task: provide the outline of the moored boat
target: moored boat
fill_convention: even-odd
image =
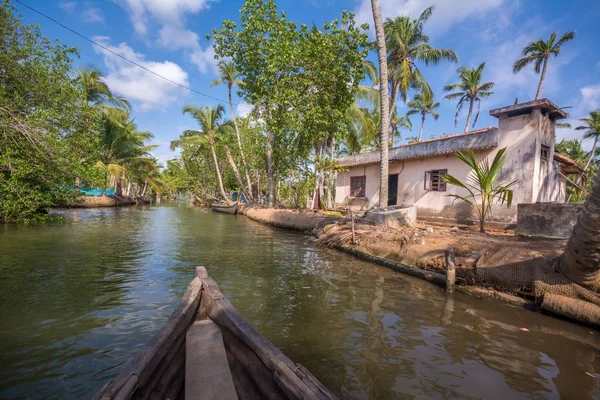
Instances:
[[[213,204],[212,206],[212,210],[216,212],[218,212],[235,215],[238,211],[238,204],[227,205],[223,204]]]
[[[122,373],[105,385],[93,398],[98,400],[139,398],[186,399],[335,399],[334,395],[307,370],[301,365],[293,362],[278,348],[257,332],[237,312],[220,291],[216,283],[208,275],[204,267],[197,267],[196,276],[189,285],[178,306],[162,328],[150,342],[147,349],[126,366]]]

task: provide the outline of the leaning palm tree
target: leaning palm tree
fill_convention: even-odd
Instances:
[[[583,138],[586,139],[594,139],[593,146],[588,159],[583,169],[587,170],[596,155],[596,150],[598,142],[600,138],[600,109],[590,112],[589,116],[585,118],[578,119],[585,124],[576,127],[575,129],[585,131]]]
[[[421,61],[426,65],[436,65],[442,61],[458,62],[458,58],[455,52],[449,49],[436,49],[429,42],[429,37],[423,33],[424,26],[433,13],[434,7],[430,6],[424,10],[416,20],[406,16],[400,16],[394,19],[387,19],[384,25],[387,47],[389,53],[388,60],[391,71],[391,101],[394,106],[398,94],[406,104],[408,93],[411,88],[431,90],[416,63]]]
[[[206,138],[208,142],[211,151],[218,182],[220,193],[224,200],[228,202],[228,197],[225,191],[216,153],[215,148],[215,144],[218,137],[231,129],[231,125],[229,121],[223,121],[223,115],[225,111],[223,105],[219,104],[214,110],[209,104],[201,108],[191,105],[184,106],[183,114],[191,114],[194,119],[200,124],[200,130],[186,130],[179,140],[173,141],[171,144],[172,149],[191,139]]]
[[[560,268],[563,274],[568,277],[571,281],[588,288],[598,293],[600,290],[600,212],[600,173],[598,173],[593,184],[590,194],[586,200],[583,207],[579,213],[577,221],[560,262]]]
[[[389,138],[390,118],[390,110],[388,92],[388,69],[386,43],[380,8],[379,0],[371,0],[372,9],[375,27],[377,47],[378,51],[380,78],[380,99],[381,121],[380,144],[380,178],[379,207],[383,209],[388,206],[388,172],[389,166],[388,147],[387,142]]]
[[[548,60],[552,54],[555,57],[559,55],[563,44],[575,38],[575,31],[570,31],[566,33],[557,41],[557,36],[556,32],[551,34],[549,40],[545,41],[541,39],[537,41],[529,43],[522,51],[523,57],[517,60],[513,66],[513,73],[517,73],[531,63],[535,63],[534,69],[537,74],[541,73],[540,79],[535,99],[539,99],[547,71]]]
[[[232,88],[235,86],[239,86],[243,83],[240,79],[240,74],[233,61],[228,61],[222,60],[217,64],[220,74],[220,78],[212,81],[211,87],[223,84],[226,84],[228,89],[228,96],[232,119],[236,134],[238,146],[242,162],[245,172],[247,183],[246,193],[250,196],[252,187],[248,167],[244,153],[241,138],[240,131],[238,126],[232,99]]]
[[[459,99],[457,106],[457,110],[454,123],[456,128],[459,114],[465,102],[469,102],[469,107],[464,132],[468,131],[470,124],[473,111],[473,106],[476,101],[478,105],[478,109],[473,122],[473,129],[479,118],[481,107],[481,99],[489,97],[494,93],[490,90],[494,87],[494,82],[489,82],[481,83],[485,62],[480,64],[477,68],[472,68],[460,67],[457,71],[459,75],[459,83],[446,85],[444,88],[445,91],[455,91],[443,97],[450,100]]]
[[[421,115],[421,125],[417,139],[417,141],[421,141],[425,120],[427,115],[431,115],[436,121],[439,117],[439,115],[435,110],[440,107],[440,103],[434,101],[433,95],[429,90],[424,90],[420,93],[417,93],[412,101],[411,101],[406,105],[411,109],[407,112],[407,116],[419,114]]]

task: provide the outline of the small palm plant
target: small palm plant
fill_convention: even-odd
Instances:
[[[467,190],[468,195],[463,196],[456,194],[447,195],[464,201],[474,208],[480,223],[480,232],[485,233],[485,221],[488,216],[492,214],[492,206],[495,201],[501,205],[506,204],[508,209],[512,206],[513,192],[511,188],[518,182],[516,180],[505,184],[496,185],[501,170],[505,160],[505,155],[506,147],[499,150],[491,164],[489,164],[487,157],[479,163],[476,160],[474,152],[470,149],[463,152],[459,151],[455,153],[459,159],[472,168],[472,170],[464,183],[451,175],[446,175],[441,178],[446,182],[450,184]]]

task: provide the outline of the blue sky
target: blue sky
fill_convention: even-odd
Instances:
[[[424,131],[424,138],[462,131],[466,115],[460,115],[458,129],[454,127],[455,102],[443,100],[443,85],[456,81],[456,68],[462,65],[472,67],[486,61],[484,79],[496,82],[495,94],[482,103],[482,112],[477,128],[496,125],[496,120],[487,114],[490,109],[512,104],[517,96],[520,102],[533,99],[539,78],[530,67],[516,75],[512,74],[512,64],[528,41],[546,38],[555,30],[560,35],[569,30],[576,30],[577,38],[565,46],[560,56],[550,61],[548,74],[542,97],[547,97],[562,107],[569,106],[572,118],[578,118],[600,107],[600,0],[380,0],[384,18],[405,14],[416,16],[427,6],[435,3],[436,9],[425,29],[435,47],[450,48],[458,53],[459,65],[447,63],[422,69],[441,104],[439,121],[427,120]],[[21,0],[73,29],[162,75],[226,102],[227,94],[225,87],[210,88],[211,81],[216,78],[214,54],[205,36],[225,19],[238,20],[243,0]],[[133,101],[133,112],[140,129],[153,132],[158,149],[153,153],[163,162],[178,155],[169,150],[168,143],[186,129],[194,128],[194,121],[180,112],[185,104],[216,104],[216,101],[187,91],[152,75],[98,48],[15,2],[27,23],[39,23],[45,35],[81,49],[78,65],[92,64],[103,71],[111,88]],[[299,23],[320,23],[340,17],[343,9],[355,12],[358,21],[372,24],[370,0],[277,0],[280,10],[285,10],[289,18]],[[579,137],[581,133],[570,130],[559,130],[558,139]],[[242,104],[237,111],[243,113],[249,109]],[[419,122],[415,119],[413,132],[418,131]],[[406,112],[404,106],[399,104],[400,113]],[[376,62],[374,52],[368,57]],[[405,131],[404,138],[412,135]]]

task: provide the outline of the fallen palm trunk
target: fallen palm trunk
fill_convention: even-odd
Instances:
[[[551,294],[546,294],[541,307],[545,310],[595,327],[600,327],[600,307],[588,302],[559,295]]]

